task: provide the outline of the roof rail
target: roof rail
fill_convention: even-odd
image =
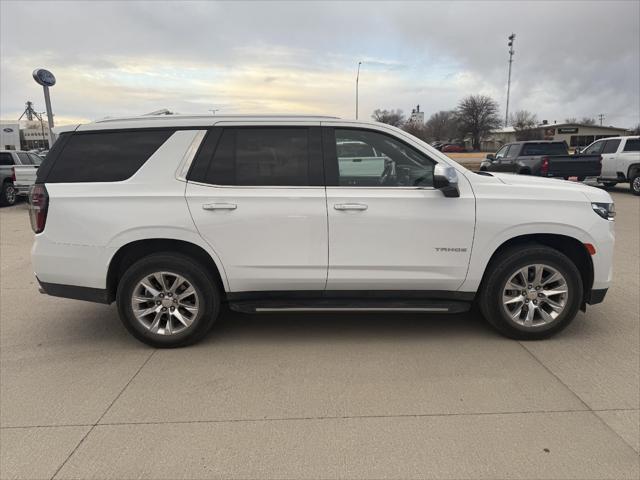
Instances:
[[[191,114],[157,114],[153,113],[140,116],[120,117],[102,118],[104,119],[97,120],[93,123],[103,123],[123,121],[143,121],[156,120],[160,121],[165,120],[188,119],[197,119],[208,118],[213,119],[218,118],[222,119],[229,118],[262,118],[267,119],[290,118],[312,118],[337,119],[340,117],[319,115],[288,115],[284,114],[272,115],[231,114],[219,115]]]

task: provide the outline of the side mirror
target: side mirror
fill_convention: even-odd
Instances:
[[[491,153],[490,153],[486,155],[486,159],[490,161],[494,161],[495,159],[495,155]]]
[[[459,197],[460,195],[458,187],[458,178],[456,170],[453,167],[441,164],[436,164],[434,169],[433,182],[434,189],[435,188],[442,191],[445,197]]]

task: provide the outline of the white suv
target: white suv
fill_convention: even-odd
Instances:
[[[50,295],[108,303],[116,301],[123,324],[139,340],[158,347],[184,346],[203,337],[214,323],[222,302],[240,312],[384,311],[463,312],[476,302],[485,318],[502,333],[514,338],[544,338],[568,326],[580,308],[603,301],[611,279],[614,207],[610,195],[603,190],[559,180],[469,171],[408,133],[384,124],[342,120],[329,117],[166,116],[107,120],[64,130],[42,165],[30,197],[31,220],[36,236],[31,258],[42,291]]]

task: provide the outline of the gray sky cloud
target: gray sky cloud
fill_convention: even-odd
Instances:
[[[0,2],[0,117],[17,118],[29,98],[42,110],[42,93],[31,77],[31,69],[40,66],[51,69],[59,80],[52,93],[57,118],[65,122],[122,114],[137,114],[165,107],[181,112],[204,112],[217,107],[222,113],[265,112],[325,113],[353,117],[356,61],[363,60],[360,105],[363,118],[377,107],[410,109],[418,102],[427,113],[454,107],[460,98],[471,93],[490,94],[504,107],[508,53],[505,38],[512,32],[517,33],[511,109],[527,109],[550,121],[605,113],[607,124],[630,126],[640,122],[640,1],[486,2],[217,2]]]

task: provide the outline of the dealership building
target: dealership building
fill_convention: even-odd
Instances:
[[[549,124],[543,121],[543,123],[531,129],[527,133],[528,138],[533,138],[557,141],[565,141],[569,147],[574,148],[588,145],[596,140],[608,137],[629,135],[629,129],[610,126],[592,125],[573,123]],[[516,130],[511,126],[493,131],[483,142],[483,149],[491,150],[496,149],[505,144],[516,141]]]

